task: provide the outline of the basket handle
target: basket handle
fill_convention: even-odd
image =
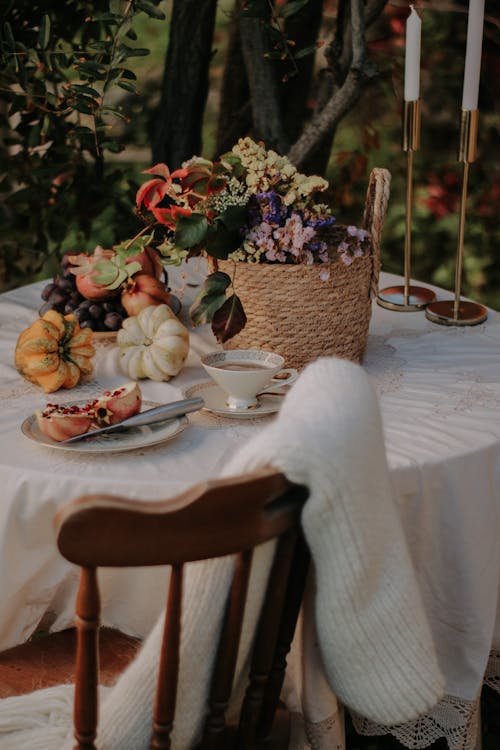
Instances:
[[[368,231],[371,236],[373,255],[373,260],[371,286],[372,294],[375,295],[378,293],[378,281],[380,266],[380,241],[390,193],[391,174],[387,169],[381,168],[375,168],[371,171],[367,190],[363,220],[363,228]]]

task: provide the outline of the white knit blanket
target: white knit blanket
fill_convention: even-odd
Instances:
[[[425,712],[442,697],[444,686],[398,513],[392,497],[377,398],[361,366],[326,357],[308,366],[285,398],[279,416],[233,457],[223,473],[229,475],[268,464],[282,470],[290,480],[308,486],[310,494],[302,515],[303,529],[313,557],[316,580],[315,617],[324,670],[330,685],[341,701],[358,713],[384,725],[406,722]],[[199,735],[207,693],[208,680],[221,619],[219,604],[228,587],[233,562],[222,560],[190,565],[186,578],[181,651],[182,666],[178,694],[178,719],[173,736],[173,750],[188,750]],[[136,658],[112,689],[103,690],[98,740],[99,750],[147,750],[149,742],[157,659],[162,627],[161,617]],[[72,747],[71,686],[63,686],[0,701],[0,750],[68,750]],[[272,542],[259,549],[254,574],[254,593],[247,609],[237,671],[237,694],[243,682],[244,669],[272,551]]]

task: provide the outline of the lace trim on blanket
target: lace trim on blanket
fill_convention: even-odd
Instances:
[[[290,716],[291,722],[291,737],[288,750],[345,750],[343,711],[335,714],[319,722],[312,722],[305,719],[302,713],[296,712],[291,712]]]
[[[480,727],[480,709],[479,699],[475,701],[467,701],[450,696],[445,696],[429,713],[415,721],[409,722],[395,726],[383,726],[352,713],[353,724],[358,733],[364,735],[379,735],[390,734],[406,747],[414,749],[426,748],[442,737],[446,738],[449,750],[475,750]]]
[[[344,750],[344,745],[343,736],[344,732],[343,725],[343,717],[337,713],[319,722],[315,723],[305,720],[305,727],[306,735],[312,750]]]

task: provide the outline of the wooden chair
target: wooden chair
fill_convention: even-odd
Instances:
[[[230,555],[236,555],[235,570],[227,601],[220,604],[226,611],[212,675],[209,702],[203,736],[196,750],[253,750],[257,748],[287,748],[289,736],[288,715],[279,707],[279,698],[286,667],[286,661],[299,611],[310,556],[300,531],[300,512],[308,493],[304,487],[291,484],[280,472],[267,468],[249,474],[199,484],[182,494],[162,502],[144,502],[104,495],[83,496],[67,504],[56,514],[57,544],[64,557],[82,568],[76,607],[77,642],[75,678],[75,750],[95,750],[98,703],[97,697],[99,649],[98,640],[100,604],[96,573],[97,567],[108,566],[114,567],[170,565],[171,569],[153,722],[151,749],[168,750],[175,717],[177,677],[179,668],[183,568],[185,563]],[[272,538],[278,541],[253,646],[248,684],[237,726],[226,726],[225,714],[230,698],[254,548]],[[0,684],[3,677],[0,654]]]

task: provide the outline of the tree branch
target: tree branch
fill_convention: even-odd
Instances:
[[[311,120],[295,143],[290,148],[287,155],[296,166],[301,166],[318,148],[326,138],[332,138],[338,124],[359,99],[366,82],[375,75],[375,69],[366,54],[365,34],[366,15],[368,12],[372,23],[385,5],[381,0],[371,0],[365,8],[362,0],[340,0],[338,23],[333,41],[329,46],[327,54],[328,66],[318,97],[318,105]],[[325,96],[327,90],[330,96]]]
[[[358,100],[361,94],[363,83],[359,71],[352,69],[348,74],[344,83],[340,89],[335,92],[321,112],[315,115],[300,137],[291,147],[287,155],[294,165],[298,167],[315,151],[322,139],[335,129],[338,123]]]

